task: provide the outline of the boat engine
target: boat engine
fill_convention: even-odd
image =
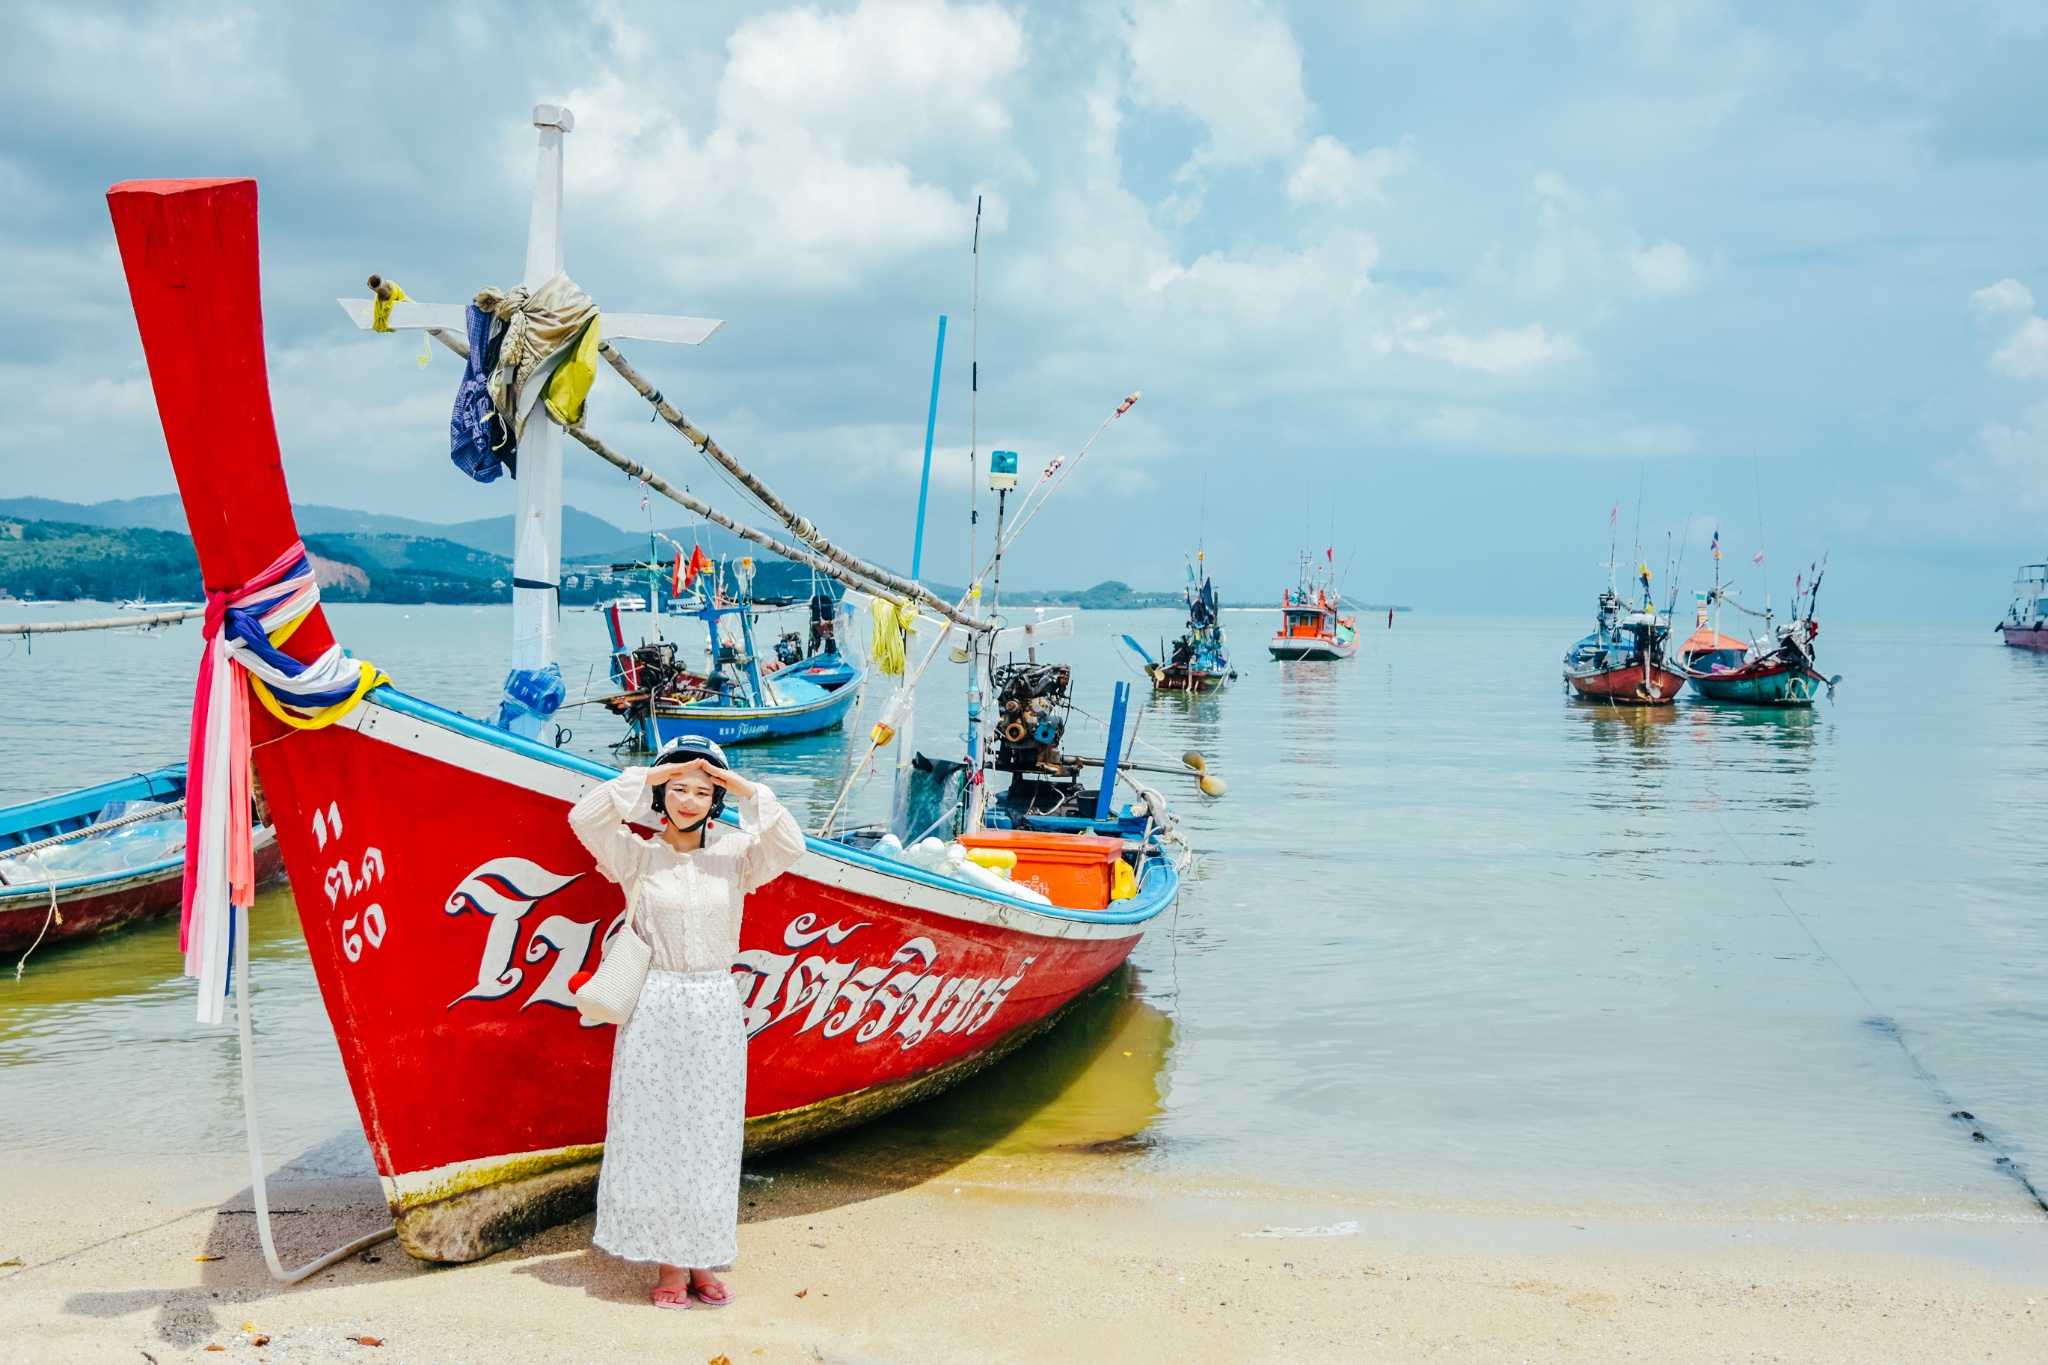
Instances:
[[[1056,813],[1077,809],[1081,799],[1080,764],[1059,752],[1071,706],[1071,669],[1064,664],[1008,664],[996,670],[992,678],[995,695],[997,748],[991,767],[1015,775],[1003,801],[1008,806],[1037,813]]]
[[[775,654],[780,664],[785,667],[792,666],[802,662],[804,655],[802,636],[795,632],[785,632],[779,638],[775,647]]]

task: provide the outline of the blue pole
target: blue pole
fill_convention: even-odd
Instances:
[[[921,481],[916,524],[916,532],[910,578],[914,581],[920,578],[922,539],[925,520],[937,406],[940,387],[941,373],[947,318],[941,314],[939,321]]]
[[[1125,724],[1131,691],[1129,682],[1118,681],[1115,686],[1112,711],[1110,719],[1108,744],[1102,769],[1102,777],[1094,817],[1098,822],[1110,819],[1115,807],[1114,799],[1115,783],[1119,766]]]

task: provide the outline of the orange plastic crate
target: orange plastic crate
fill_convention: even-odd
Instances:
[[[1114,865],[1121,856],[1122,841],[1101,836],[990,829],[961,837],[959,842],[969,848],[1002,849],[1016,853],[1017,863],[1010,878],[1015,884],[1028,886],[1046,896],[1055,905],[1072,909],[1104,909],[1109,905]]]

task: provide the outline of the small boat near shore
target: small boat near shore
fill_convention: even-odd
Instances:
[[[2008,646],[2035,652],[2048,652],[2048,563],[2021,565],[2015,585],[2013,600],[2005,617],[1995,628]]]
[[[39,942],[46,946],[166,914],[179,906],[184,863],[185,767],[176,765],[0,809],[0,953],[25,952]],[[259,881],[281,876],[284,863],[272,830],[259,824],[252,839]]]
[[[1310,555],[1302,556],[1300,585],[1283,593],[1281,626],[1269,643],[1269,651],[1276,661],[1338,661],[1355,655],[1359,644],[1355,615],[1342,614],[1342,600],[1324,565],[1313,565]]]

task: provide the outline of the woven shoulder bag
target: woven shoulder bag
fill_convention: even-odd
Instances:
[[[605,947],[598,970],[573,994],[582,1017],[602,1024],[623,1025],[631,1015],[642,992],[653,954],[650,945],[634,930],[634,916],[640,896],[643,878],[636,877],[628,896],[624,922]]]

